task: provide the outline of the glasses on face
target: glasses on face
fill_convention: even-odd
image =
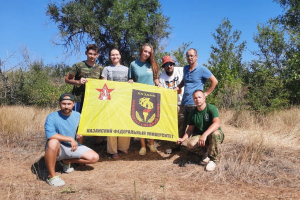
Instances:
[[[174,63],[167,63],[163,66],[165,67],[169,67],[174,65]]]
[[[187,58],[193,58],[197,55],[186,55]]]

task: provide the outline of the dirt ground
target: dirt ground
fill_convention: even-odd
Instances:
[[[250,169],[241,175],[246,177],[237,177],[233,175],[228,175],[231,165],[225,164],[226,160],[235,159],[232,149],[236,147],[237,142],[231,139],[231,135],[238,134],[238,130],[231,127],[224,127],[223,131],[228,134],[222,148],[224,155],[216,171],[212,172],[204,172],[204,167],[199,165],[199,156],[187,154],[186,148],[182,148],[180,152],[169,154],[164,153],[168,145],[165,141],[156,141],[156,145],[159,151],[153,154],[148,150],[146,156],[138,156],[140,144],[138,140],[132,141],[129,154],[120,154],[120,159],[116,161],[110,158],[106,152],[106,145],[95,146],[91,138],[86,138],[85,143],[99,153],[100,161],[96,164],[84,166],[75,166],[75,171],[70,174],[63,173],[60,166],[56,165],[56,172],[67,184],[62,187],[51,187],[44,181],[48,174],[44,160],[44,148],[45,140],[43,134],[11,146],[1,145],[0,150],[0,199],[300,199],[300,189],[298,172],[300,152],[296,154],[299,158],[291,158],[290,162],[297,166],[284,167],[279,169],[280,174],[273,173],[275,168],[281,166],[272,164],[267,165],[265,160],[257,164],[271,169],[257,176]],[[283,183],[278,181],[278,175],[292,181]]]

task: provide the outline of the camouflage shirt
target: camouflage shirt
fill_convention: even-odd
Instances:
[[[72,66],[72,70],[69,73],[74,76],[75,76],[75,80],[79,80],[82,78],[87,78],[100,79],[103,68],[103,67],[98,64],[93,65],[95,66],[90,66],[85,62],[87,61],[84,61],[76,63]],[[81,85],[74,85],[72,93],[74,95],[76,103],[77,102],[83,102],[84,98],[85,86],[85,84]]]

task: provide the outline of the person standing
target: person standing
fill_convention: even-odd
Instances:
[[[106,80],[123,82],[127,82],[128,80],[128,67],[125,66],[121,64],[121,55],[119,50],[117,49],[112,49],[109,56],[112,63],[112,65],[104,67],[101,77],[102,80]],[[119,159],[118,150],[125,153],[128,153],[128,151],[130,143],[130,137],[125,137],[107,136],[107,152],[112,155],[110,156],[114,159]]]
[[[160,75],[159,80],[160,84],[165,88],[173,89],[178,86],[181,82],[183,78],[183,67],[175,67],[175,63],[172,58],[171,56],[164,56],[162,59],[162,66],[164,69],[163,73]],[[178,100],[177,98],[178,106],[178,122],[179,138],[183,136],[185,132],[184,131],[182,127],[184,118],[183,119],[183,114],[179,112],[183,94],[185,88],[181,88],[181,89],[177,91],[178,95]],[[176,145],[172,145],[172,147],[173,151],[181,149],[180,148],[180,146]]]
[[[134,61],[130,64],[129,73],[129,82],[131,83],[135,82],[140,83],[151,85],[161,86],[158,79],[158,66],[156,62],[155,63],[155,58],[154,51],[152,45],[151,45],[147,43],[141,47],[139,54],[140,58]],[[145,138],[140,138],[141,144],[141,148],[139,152],[140,155],[145,155],[146,153],[146,147]],[[151,152],[157,152],[157,150],[155,146],[154,145],[154,139],[150,139],[148,144],[147,145]]]
[[[96,63],[96,59],[98,58],[99,54],[99,49],[97,45],[95,44],[89,44],[86,48],[85,55],[86,53],[87,59],[84,61],[78,62],[73,65],[71,70],[64,79],[67,84],[74,85],[72,92],[72,93],[75,97],[75,103],[74,110],[79,112],[80,113],[81,113],[84,100],[85,86],[85,85],[88,81],[86,78],[100,79],[101,74],[103,69],[103,67]],[[95,137],[96,141],[96,143],[101,143],[102,141],[99,137]],[[83,136],[79,141],[81,144],[83,140]]]
[[[186,52],[186,56],[188,64],[184,67],[183,72],[183,79],[180,84],[176,87],[174,89],[176,92],[184,87],[184,91],[182,100],[180,108],[180,112],[184,115],[184,120],[182,128],[183,129],[179,131],[185,132],[187,127],[187,122],[189,114],[196,106],[193,101],[193,92],[198,89],[203,91],[204,85],[207,80],[211,83],[210,84],[209,88],[204,92],[205,97],[206,97],[213,91],[216,86],[218,82],[218,81],[208,68],[205,67],[198,64],[197,61],[198,57],[196,49],[192,48]]]

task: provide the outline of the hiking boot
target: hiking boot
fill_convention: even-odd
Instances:
[[[142,147],[139,152],[139,155],[146,155],[146,148],[144,147]]]
[[[69,173],[73,172],[74,168],[70,166],[72,165],[68,164],[65,164],[61,161],[59,161],[59,163],[63,168],[63,172],[68,173]]]
[[[150,150],[152,152],[157,152],[157,150],[155,146],[153,145],[147,144],[147,146]]]
[[[208,155],[207,151],[206,153],[204,153],[201,160],[199,164],[202,165],[207,165],[209,163],[210,159],[208,156]]]
[[[206,166],[205,170],[209,172],[214,171],[216,167],[216,165],[214,161],[209,161],[207,165]]]
[[[65,185],[65,183],[61,178],[60,180],[59,176],[55,176],[51,178],[47,178],[46,181],[49,185],[58,187],[61,186]]]

